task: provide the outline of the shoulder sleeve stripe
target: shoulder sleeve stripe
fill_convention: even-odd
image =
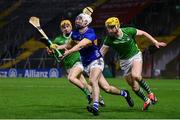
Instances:
[[[82,39],[85,40],[87,40],[91,42],[92,44],[92,41],[86,38]]]

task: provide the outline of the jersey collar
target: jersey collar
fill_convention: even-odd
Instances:
[[[123,37],[123,33],[121,29],[119,27],[120,36],[116,37],[119,39],[121,39]]]
[[[72,32],[68,35],[70,36],[66,36],[64,33],[63,36],[64,38],[69,39],[71,38]]]

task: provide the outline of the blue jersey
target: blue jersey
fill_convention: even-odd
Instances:
[[[85,38],[93,42],[92,43],[92,44],[80,49],[79,53],[80,52],[82,62],[84,66],[87,66],[88,65],[93,61],[100,58],[102,56],[100,52],[99,47],[97,45],[97,38],[95,33],[93,29],[92,28],[88,28],[88,30],[84,33],[80,33],[79,30],[77,30],[73,31],[72,36],[71,36],[73,41],[77,43],[84,39]]]

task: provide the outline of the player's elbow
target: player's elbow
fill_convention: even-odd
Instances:
[[[146,34],[148,33],[142,30],[138,30],[137,33],[137,35],[144,36],[148,35]]]
[[[143,36],[148,37],[149,37],[149,34],[147,32],[143,31],[142,34]]]
[[[100,52],[102,55],[104,57],[107,51],[108,50],[102,49],[100,49]]]
[[[100,49],[100,52],[103,57],[105,55],[102,49]]]

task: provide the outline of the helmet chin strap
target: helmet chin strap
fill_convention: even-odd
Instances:
[[[78,29],[80,29],[84,28],[84,27],[80,25],[76,25],[77,30]]]
[[[88,27],[86,26],[84,27],[83,27],[80,29],[79,30],[80,33],[85,33],[88,29]]]
[[[82,29],[88,26],[87,22],[86,24],[80,25],[76,25],[77,30],[78,29]]]

